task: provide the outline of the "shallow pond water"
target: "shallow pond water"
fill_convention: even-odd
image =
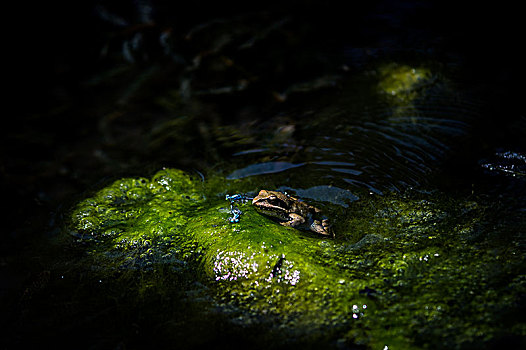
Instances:
[[[317,15],[295,16],[285,10],[271,14],[257,11],[200,22],[183,30],[129,25],[127,35],[110,35],[101,54],[109,56],[107,66],[83,80],[81,91],[95,96],[77,107],[63,106],[33,119],[43,124],[55,117],[62,123],[79,113],[64,144],[51,147],[54,161],[37,162],[42,175],[21,178],[38,190],[38,201],[45,202],[51,193],[63,201],[44,217],[45,225],[31,224],[24,235],[13,230],[23,249],[2,259],[2,275],[9,283],[1,290],[8,317],[2,325],[12,336],[3,339],[7,348],[44,344],[78,348],[194,348],[200,346],[223,348],[448,349],[515,347],[525,343],[524,299],[526,288],[524,253],[526,166],[522,141],[526,128],[524,117],[511,116],[502,121],[494,114],[506,111],[492,92],[501,89],[465,76],[463,56],[450,48],[428,49],[364,45],[360,40],[375,40],[375,34],[361,27],[363,38],[356,42],[339,33],[329,45],[311,21]],[[322,210],[332,223],[335,238],[283,226],[257,212],[249,201],[228,202],[226,195],[255,196],[261,189],[285,191]],[[96,12],[109,21],[122,23],[107,8],[97,7]],[[37,145],[53,137],[25,136]],[[381,6],[364,17],[377,22]],[[234,207],[240,210],[237,223],[232,221]],[[45,178],[49,185],[34,184]],[[150,58],[156,52],[162,59]]]

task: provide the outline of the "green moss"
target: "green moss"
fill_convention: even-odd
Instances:
[[[433,76],[430,69],[423,67],[413,67],[405,65],[400,65],[395,63],[392,63],[379,67],[378,71],[379,77],[378,88],[381,93],[391,97],[392,101],[404,102],[405,103],[409,102],[415,98],[419,89],[430,84],[433,80]]]
[[[501,246],[489,245],[481,223],[489,218],[486,206],[473,200],[456,200],[434,193],[375,196],[353,203],[346,216],[340,216],[336,240],[321,238],[311,233],[284,227],[255,212],[250,204],[239,205],[243,212],[240,223],[230,224],[229,203],[224,200],[225,189],[233,193],[252,188],[252,183],[211,178],[207,185],[178,170],[164,169],[149,179],[140,178],[119,180],[79,203],[71,214],[71,231],[82,241],[89,241],[88,252],[99,270],[143,271],[161,266],[170,268],[169,278],[182,266],[192,266],[194,273],[188,278],[206,283],[211,306],[232,314],[232,321],[243,324],[260,323],[261,317],[276,318],[273,326],[299,336],[322,337],[380,348],[384,346],[407,348],[443,343],[450,347],[488,341],[509,331],[498,312],[507,312],[508,320],[516,318],[513,308],[526,288],[526,280],[520,277],[522,263],[516,233],[501,242]],[[160,277],[137,287],[139,294],[149,295],[146,291],[155,287],[159,293],[168,295],[164,279]],[[513,324],[515,332],[525,335],[525,327]],[[202,318],[209,314],[202,309]]]

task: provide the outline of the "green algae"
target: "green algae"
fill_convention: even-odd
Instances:
[[[205,283],[206,289],[194,295],[194,299],[209,300],[199,312],[205,319],[211,310],[218,308],[234,323],[245,325],[257,324],[263,317],[272,321],[272,327],[298,338],[327,339],[333,343],[362,344],[372,348],[417,348],[439,343],[448,348],[458,348],[491,341],[509,333],[526,335],[524,324],[515,322],[520,314],[516,309],[521,293],[526,292],[520,232],[511,230],[505,239],[491,244],[484,223],[492,218],[487,204],[471,199],[452,199],[438,193],[415,192],[401,195],[370,196],[351,205],[347,216],[339,216],[337,238],[333,240],[318,237],[313,234],[281,226],[256,212],[248,203],[240,206],[243,212],[240,222],[234,225],[229,221],[230,211],[222,190],[249,191],[253,183],[213,178],[206,184],[178,170],[163,169],[151,178],[131,178],[119,180],[79,203],[71,212],[70,230],[81,241],[88,241],[88,253],[98,270],[117,271],[147,271],[155,268],[159,277],[142,279],[134,284],[138,294],[150,296],[152,288],[159,294],[169,294],[166,279],[178,279],[177,272],[192,267],[192,274],[185,279]],[[190,288],[186,291],[191,294],[196,292]]]
[[[411,66],[402,64],[390,63],[379,67],[378,70],[379,79],[378,86],[378,91],[385,96],[390,96],[390,100],[399,104],[405,104],[409,103],[420,95],[420,90],[425,87],[431,85],[436,78],[433,73],[432,70],[424,66]]]

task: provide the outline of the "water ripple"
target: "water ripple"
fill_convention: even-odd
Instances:
[[[395,97],[388,94],[372,92],[367,96],[367,88],[359,89],[353,85],[331,104],[297,117],[293,134],[288,135],[289,139],[269,144],[262,142],[252,150],[238,151],[235,156],[253,155],[246,158],[246,162],[254,162],[254,152],[261,159],[279,159],[284,161],[255,163],[230,172],[227,178],[234,179],[255,175],[288,172],[280,181],[300,183],[319,184],[324,191],[333,192],[330,186],[343,190],[349,189],[354,197],[359,190],[380,194],[387,190],[397,191],[409,186],[418,186],[426,183],[430,175],[439,168],[448,155],[458,149],[480,115],[482,103],[470,96],[469,92],[460,91],[444,78],[426,71],[413,89],[410,85],[400,84],[401,89]],[[270,139],[268,131],[261,131],[264,139]],[[427,76],[430,82],[422,82]]]
[[[226,178],[230,180],[234,179],[238,179],[250,176],[256,175],[269,174],[276,173],[295,168],[300,167],[304,165],[304,163],[294,164],[295,163],[283,162],[278,161],[276,162],[269,162],[253,164],[250,165],[241,169],[236,170],[229,174]]]

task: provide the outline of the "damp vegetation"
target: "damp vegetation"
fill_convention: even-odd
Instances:
[[[377,70],[378,78],[378,89],[380,93],[390,97],[389,100],[395,104],[407,104],[419,96],[420,90],[430,86],[436,80],[436,76],[433,75],[431,69],[424,66],[411,66],[403,64],[393,63],[381,65]]]
[[[446,347],[469,346],[498,339],[507,334],[526,334],[524,324],[515,322],[522,311],[516,307],[526,290],[526,281],[520,277],[523,261],[520,249],[520,233],[502,223],[498,233],[492,226],[499,221],[495,212],[482,200],[475,198],[449,198],[437,192],[409,191],[402,195],[371,196],[351,204],[352,214],[339,214],[336,239],[326,239],[307,232],[281,226],[256,212],[249,203],[240,205],[243,214],[237,224],[228,220],[231,214],[221,186],[246,190],[252,184],[227,184],[228,180],[216,179],[204,182],[179,170],[163,169],[150,178],[125,178],[117,181],[80,202],[71,212],[69,230],[78,244],[82,244],[87,254],[82,261],[86,273],[95,275],[105,283],[115,297],[125,291],[147,305],[152,291],[168,298],[159,304],[150,306],[154,314],[172,306],[168,295],[193,295],[192,303],[201,306],[193,310],[192,318],[207,319],[216,317],[217,309],[234,327],[254,327],[273,320],[260,339],[272,332],[286,337],[292,342],[329,340],[334,344],[361,344],[373,348],[421,348],[440,342]],[[163,334],[177,333],[176,325],[169,322],[157,325]],[[130,288],[130,276],[141,281]]]

